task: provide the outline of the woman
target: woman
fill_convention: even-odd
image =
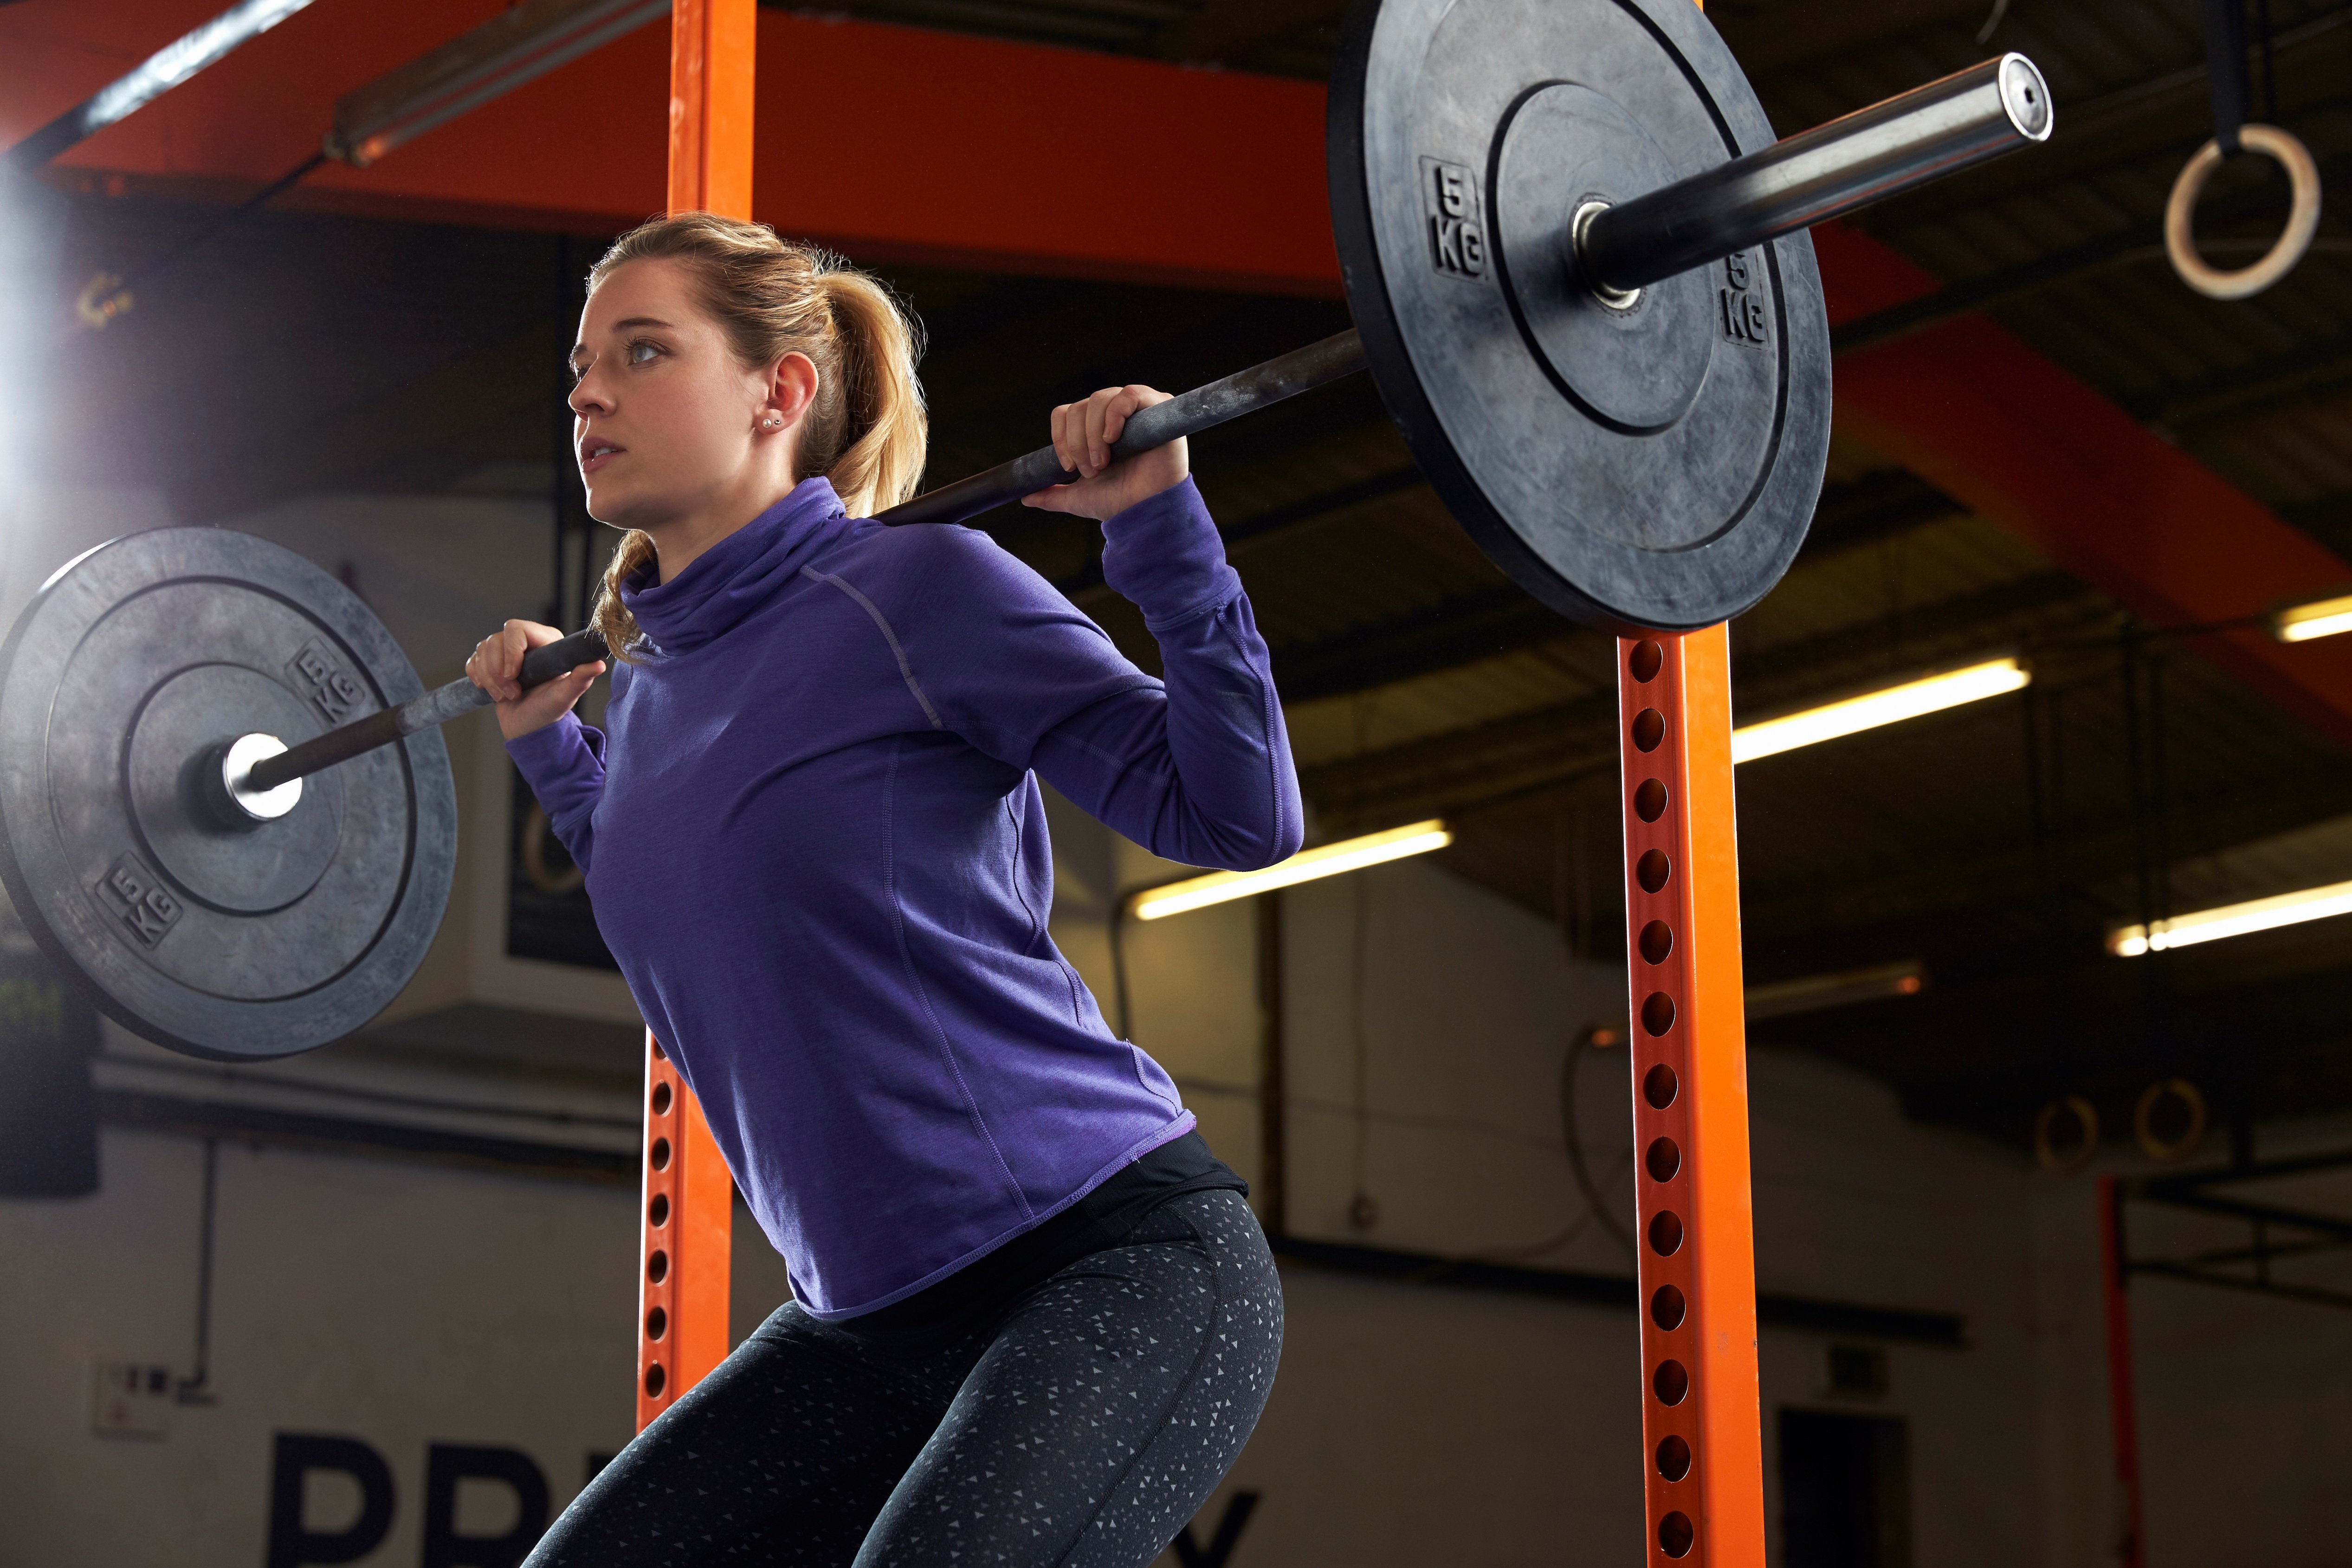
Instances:
[[[1280,1287],[1240,1181],[1208,1152],[1164,1071],[1116,1036],[1046,933],[1052,868],[1038,777],[1119,831],[1173,861],[1246,870],[1284,860],[1301,841],[1300,802],[1265,648],[1177,444],[1111,465],[1106,448],[1153,391],[1117,388],[1054,412],[1054,444],[1080,479],[1027,502],[1104,520],[1106,580],[1141,607],[1164,654],[1165,684],[1141,673],[1045,581],[975,530],[862,521],[912,491],[927,443],[910,326],[877,283],[757,226],[691,214],[625,235],[594,268],[573,361],[575,436],[592,516],[625,530],[595,615],[618,661],[603,737],[570,713],[602,665],[523,694],[519,661],[556,629],[515,622],[477,649],[467,672],[495,699],[509,750],[579,865],[636,1002],[698,1096],[744,1197],[790,1266],[797,1296],[613,1461],[548,1533],[530,1563],[1148,1563],[1198,1509],[1237,1455],[1265,1400],[1280,1347]]]

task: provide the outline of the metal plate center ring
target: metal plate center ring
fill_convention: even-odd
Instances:
[[[1599,295],[1580,275],[1573,245],[1577,215],[1661,188],[1676,177],[1674,166],[1631,116],[1606,96],[1577,82],[1556,82],[1535,89],[1516,103],[1496,137],[1491,179],[1499,260],[1515,316],[1539,363],[1559,389],[1594,419],[1630,434],[1667,428],[1688,412],[1706,381],[1712,357],[1710,281],[1705,272],[1688,272],[1612,300]]]
[[[126,755],[125,791],[142,837],[161,867],[189,897],[218,910],[257,915],[289,905],[314,887],[332,862],[341,836],[343,789],[332,769],[310,779],[292,810],[274,821],[234,827],[222,820],[221,808],[206,798],[206,769],[218,769],[221,747],[252,730],[303,739],[319,728],[301,699],[265,674],[234,664],[206,664],[179,673],[161,684],[140,708]]]

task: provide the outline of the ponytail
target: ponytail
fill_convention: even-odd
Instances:
[[[769,227],[697,212],[653,221],[621,237],[590,272],[591,290],[618,267],[634,260],[669,257],[687,263],[698,282],[700,302],[721,325],[737,357],[748,366],[764,366],[793,351],[806,355],[818,371],[817,398],[801,423],[794,477],[827,476],[851,516],[872,516],[911,497],[928,458],[928,418],[915,369],[922,347],[919,328],[884,284],[827,252],[782,240]],[[650,536],[633,529],[625,535],[608,567],[592,620],[615,658],[630,663],[640,632],[620,595],[625,584],[653,568],[658,559]]]
[[[852,517],[866,517],[903,502],[913,495],[927,459],[928,421],[921,389],[915,376],[917,340],[907,315],[880,282],[862,272],[842,267],[820,276],[836,332],[841,388],[845,407],[837,426],[845,439],[837,455],[815,472],[826,473]]]

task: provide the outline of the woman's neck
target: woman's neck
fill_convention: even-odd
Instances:
[[[668,583],[715,546],[746,527],[789,494],[797,483],[787,474],[780,480],[772,476],[756,485],[740,486],[740,494],[731,493],[656,527],[643,529],[653,539],[656,553],[656,583]]]

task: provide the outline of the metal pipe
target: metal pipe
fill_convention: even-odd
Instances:
[[[1364,370],[1367,364],[1358,332],[1352,329],[1191,391],[1136,414],[1109,450],[1113,461],[1181,439]],[[1064,470],[1049,445],[877,514],[877,520],[891,525],[959,522],[1050,486],[1076,482],[1077,474]]]
[[[1366,368],[1360,339],[1353,329],[1198,388],[1137,413],[1110,450],[1114,461],[1208,429]],[[468,680],[460,679],[256,762],[232,787],[250,791],[268,790],[490,704],[489,696]],[[1054,484],[1073,482],[1078,476],[1063,470],[1050,445],[880,513],[877,519],[890,524],[958,522]],[[533,651],[525,659],[520,678],[525,689],[609,655],[602,636],[590,628]]]
[[[311,0],[245,0],[153,54],[141,65],[15,144],[5,155],[8,165],[20,172],[37,168],[98,131],[122,120],[308,5]]]
[[[1916,186],[2049,135],[2053,111],[2039,72],[2021,55],[2010,54],[1794,137],[1765,151],[1592,215],[1582,226],[1580,251],[1595,287],[1627,291]],[[1181,394],[1136,414],[1110,450],[1114,460],[1180,440],[1363,370],[1367,364],[1359,334],[1352,329]],[[247,790],[269,789],[489,704],[487,693],[461,679],[257,762],[239,784]],[[1074,482],[1049,445],[877,514],[885,524],[957,523],[1053,485]],[[601,636],[587,630],[535,651],[524,660],[522,685],[532,686],[608,654]],[[541,9],[577,16],[635,15],[608,0],[543,0]]]
[[[240,784],[248,790],[270,789],[491,704],[489,695],[462,677],[404,703],[336,728],[253,765]],[[602,634],[589,628],[530,652],[523,661],[520,682],[527,690],[608,655]]]
[[[2042,76],[2027,57],[2012,52],[1781,141],[1775,145],[1593,214],[1582,226],[1578,247],[1582,275],[1596,292],[1623,294],[1910,190],[2050,136],[2054,107]]]

